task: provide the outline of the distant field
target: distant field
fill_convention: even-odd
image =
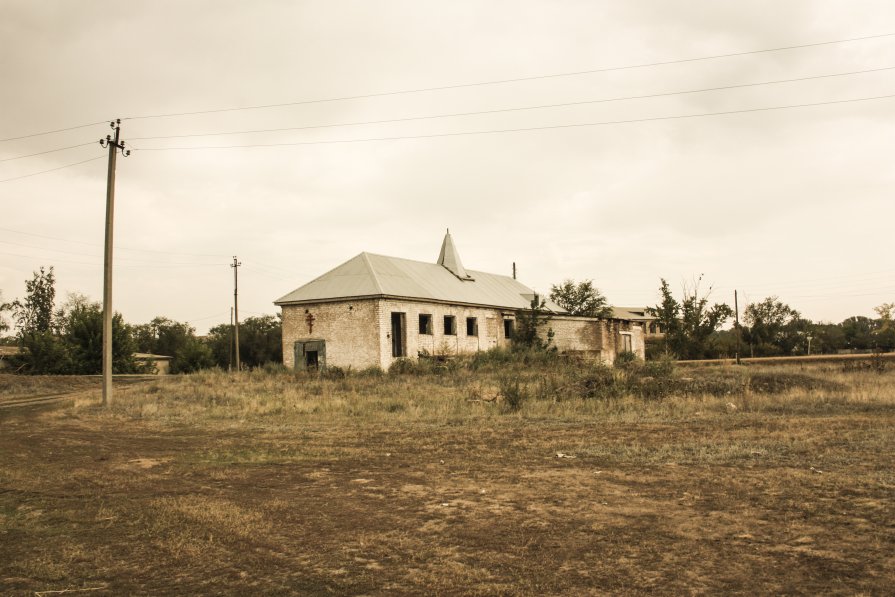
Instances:
[[[118,387],[113,410],[99,409],[99,385],[95,380],[0,377],[0,394],[22,396],[75,392],[71,403],[53,410],[0,409],[0,595],[81,589],[85,595],[292,594],[515,594],[527,595],[646,594],[890,594],[895,575],[895,364],[870,362],[680,369],[661,364],[622,371],[534,359],[527,364],[520,361],[432,364],[397,375],[297,377],[287,372],[211,373],[155,379]]]

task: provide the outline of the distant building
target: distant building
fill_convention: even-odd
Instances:
[[[624,320],[631,321],[642,328],[645,339],[664,337],[665,333],[660,324],[655,316],[650,315],[646,308],[630,307],[613,307],[613,317]]]
[[[0,371],[10,369],[10,360],[22,354],[22,350],[16,346],[0,346]]]
[[[144,353],[134,353],[134,358],[139,364],[143,365],[150,364],[154,370],[150,372],[159,375],[167,375],[169,372],[170,364],[173,358],[170,356],[159,355]],[[8,369],[10,359],[23,354],[27,354],[27,350],[14,346],[0,346],[0,370]]]
[[[134,359],[142,365],[151,365],[154,373],[157,375],[165,375],[169,374],[170,366],[173,357],[169,356],[144,353],[134,353]]]
[[[512,277],[464,269],[449,232],[444,238],[437,262],[431,263],[372,254],[364,252],[274,302],[282,308],[283,352],[285,365],[299,370],[327,365],[357,368],[376,366],[387,368],[397,359],[434,355],[466,354],[511,344],[517,312],[530,308],[535,292]],[[644,357],[643,333],[640,326],[625,318],[600,319],[568,315],[561,307],[547,300],[551,319],[547,327],[554,330],[554,343],[560,352],[613,362],[617,354],[627,350]]]

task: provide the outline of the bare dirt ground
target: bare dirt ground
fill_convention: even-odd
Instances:
[[[891,373],[852,373],[848,397],[807,394],[764,401],[749,396],[607,407],[532,404],[510,414],[494,406],[459,399],[449,414],[424,408],[442,392],[467,392],[466,386],[438,378],[370,381],[386,395],[407,396],[395,402],[374,402],[360,382],[304,382],[284,375],[283,384],[305,384],[310,394],[295,398],[295,412],[231,404],[232,397],[260,394],[269,381],[245,378],[229,392],[208,389],[220,380],[171,380],[122,390],[111,413],[99,409],[96,389],[59,410],[0,412],[0,594],[29,595],[66,590],[92,595],[277,594],[490,594],[549,595],[628,594],[890,594],[895,575],[895,405]],[[181,416],[185,401],[202,403],[201,415]]]

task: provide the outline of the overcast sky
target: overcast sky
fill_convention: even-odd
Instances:
[[[110,131],[106,120],[122,117],[122,137],[136,152],[117,163],[114,306],[133,324],[160,315],[192,323],[200,333],[230,318],[233,254],[240,258],[240,315],[276,313],[272,301],[363,251],[434,262],[448,227],[467,269],[508,274],[515,260],[521,281],[543,292],[564,278],[592,279],[614,305],[655,305],[662,276],[676,289],[700,276],[714,299],[732,304],[734,288],[740,291],[740,306],[774,294],[813,320],[839,321],[895,299],[892,235],[895,230],[895,97],[840,102],[895,94],[895,69],[675,95],[680,92],[895,67],[895,5],[889,0],[720,2],[716,0],[536,1],[155,1],[138,2],[5,0],[0,21],[0,140],[97,122],[102,124],[0,143],[0,288],[6,301],[24,295],[24,283],[39,266],[55,266],[58,297],[74,291],[101,301],[106,154],[96,142]],[[689,59],[867,37],[871,39],[684,62]],[[826,102],[841,103],[690,118],[674,117]],[[658,63],[676,63],[531,79],[535,77]],[[83,144],[87,145],[21,159],[9,158]],[[486,111],[491,113],[423,119],[418,117]],[[279,107],[197,113],[273,104]]]

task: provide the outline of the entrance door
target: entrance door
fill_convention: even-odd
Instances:
[[[405,313],[399,312],[391,312],[391,330],[392,352],[392,356],[397,358],[406,356],[406,328]]]
[[[326,349],[325,340],[319,339],[303,339],[295,342],[294,347],[294,367],[296,371],[313,370],[325,369],[326,363]]]

